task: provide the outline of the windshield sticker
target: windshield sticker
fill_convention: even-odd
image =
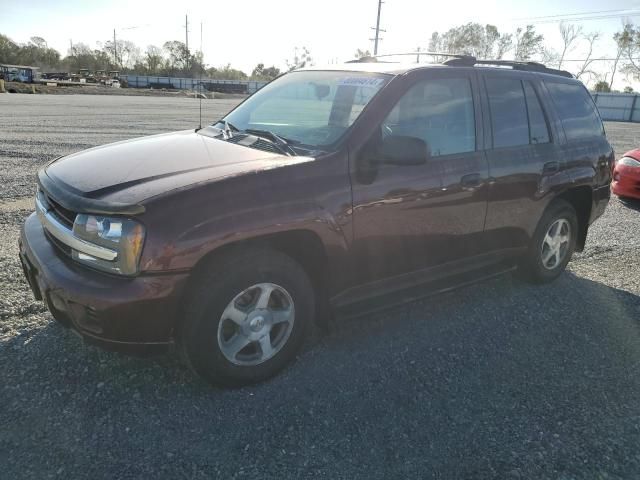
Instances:
[[[345,86],[368,87],[381,87],[385,80],[383,78],[363,77],[347,77],[341,79],[338,83],[339,86]]]

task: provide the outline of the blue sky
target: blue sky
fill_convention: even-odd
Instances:
[[[250,72],[258,61],[284,67],[286,59],[292,57],[295,46],[308,46],[317,64],[349,59],[357,48],[372,48],[370,27],[375,24],[377,0],[324,0],[318,1],[272,0],[216,1],[186,0],[180,1],[82,0],[0,0],[0,31],[19,42],[27,42],[30,36],[38,35],[45,38],[51,46],[66,54],[70,40],[95,46],[97,41],[112,39],[114,27],[118,37],[136,42],[143,50],[151,43],[160,46],[167,40],[184,40],[184,15],[189,14],[190,30],[190,46],[200,48],[200,23],[203,22],[203,49],[206,64],[217,66],[229,64]],[[518,27],[531,22],[533,17],[619,9],[637,13],[629,19],[640,23],[640,1],[621,1],[597,2],[593,0],[541,0],[521,2],[498,0],[492,3],[467,0],[439,3],[410,0],[387,0],[383,5],[382,26],[386,31],[379,53],[413,50],[416,46],[426,47],[431,33],[470,21],[495,24],[502,31],[513,31]],[[585,31],[599,31],[603,35],[596,52],[598,56],[612,56],[615,49],[611,36],[620,28],[623,15],[614,18],[574,22],[582,25]],[[546,36],[548,46],[559,48],[558,23],[537,23],[536,28]],[[585,45],[580,45],[569,55],[573,58],[583,58]]]

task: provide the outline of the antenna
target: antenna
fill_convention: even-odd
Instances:
[[[204,66],[203,60],[204,60],[202,48],[202,40],[203,24],[201,20],[200,37],[200,65],[198,90],[199,94],[199,129],[202,129],[202,73]]]

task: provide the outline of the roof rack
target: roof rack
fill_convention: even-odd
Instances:
[[[547,67],[543,64],[536,62],[528,62],[504,60],[479,60],[474,57],[470,57],[467,59],[456,59],[445,61],[444,64],[451,66],[475,66],[477,65],[505,67],[510,67],[514,70],[525,71],[532,71],[561,76],[569,78],[575,78],[570,72],[563,70],[555,69]]]
[[[527,71],[532,71],[549,74],[557,75],[569,78],[575,78],[572,74],[564,70],[554,69],[537,62],[529,62],[502,60],[478,59],[474,56],[462,54],[455,54],[443,52],[419,51],[415,51],[369,56],[347,62],[348,63],[374,63],[380,61],[377,59],[398,56],[416,56],[416,63],[419,63],[419,58],[423,55],[437,57],[450,57],[450,59],[443,62],[444,65],[451,66],[465,66],[469,67],[478,66],[487,66],[510,67],[514,70]]]
[[[414,52],[405,52],[376,55],[371,55],[357,59],[348,61],[345,63],[388,63],[377,59],[398,56],[416,56],[416,63],[418,63],[420,56],[452,57],[452,59],[459,59],[467,62],[475,59],[474,57],[463,54],[456,54],[440,52],[420,51]]]

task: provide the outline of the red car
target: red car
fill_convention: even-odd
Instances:
[[[622,158],[616,162],[613,173],[612,192],[620,197],[640,199],[640,149],[635,149],[624,154]]]

